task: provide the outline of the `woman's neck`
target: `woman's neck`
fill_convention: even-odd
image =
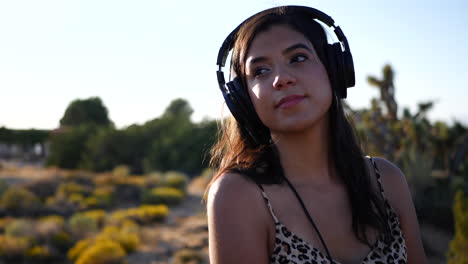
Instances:
[[[330,150],[329,137],[329,128],[326,121],[323,126],[316,126],[299,133],[274,133],[273,137],[279,152],[282,167],[286,176],[292,182],[299,184],[315,184],[319,185],[329,183],[336,180],[333,171],[333,166],[329,157]]]

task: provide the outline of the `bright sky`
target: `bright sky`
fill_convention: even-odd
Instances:
[[[200,120],[204,117],[217,118],[221,116],[223,100],[215,78],[217,52],[224,38],[243,20],[261,10],[278,5],[295,4],[312,6],[330,15],[346,34],[353,54],[356,71],[356,86],[348,91],[348,103],[355,107],[367,107],[378,91],[367,84],[366,77],[370,74],[380,77],[382,66],[390,62],[396,71],[396,96],[401,108],[405,106],[415,110],[418,102],[433,100],[437,102],[430,115],[431,119],[450,122],[457,119],[468,125],[468,111],[466,107],[468,67],[468,16],[468,1],[460,0],[437,1],[433,0],[408,1],[404,0],[382,1],[369,0],[337,1],[326,0],[292,1],[267,0],[153,1],[88,0],[74,1],[0,0],[0,127],[49,129],[56,128],[68,104],[75,99],[99,96],[109,110],[110,116],[119,129],[135,123],[141,124],[160,115],[174,98],[186,98],[195,110],[194,121]]]

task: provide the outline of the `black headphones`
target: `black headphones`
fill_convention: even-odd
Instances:
[[[300,13],[310,16],[311,21],[316,19],[333,28],[339,42],[327,45],[326,49],[326,54],[328,61],[326,65],[331,84],[338,98],[342,99],[347,97],[347,88],[355,86],[355,77],[353,60],[347,40],[340,27],[336,26],[334,21],[331,17],[316,9],[303,6],[281,6],[262,11],[250,17],[243,22],[230,33],[224,41],[219,51],[217,59],[217,64],[219,67],[217,74],[218,83],[224,97],[226,104],[242,129],[249,135],[252,141],[253,145],[266,145],[271,143],[270,134],[269,130],[260,120],[250,100],[250,97],[240,78],[236,76],[233,80],[226,83],[222,69],[225,65],[229,53],[233,48],[236,41],[238,32],[244,23],[257,16],[263,14],[292,15]]]

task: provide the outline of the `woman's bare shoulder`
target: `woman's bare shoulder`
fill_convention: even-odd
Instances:
[[[267,214],[266,207],[263,201],[260,188],[252,181],[243,175],[235,173],[225,173],[218,178],[211,186],[209,190],[207,200],[210,252],[210,263],[266,263],[268,260],[268,243]]]
[[[398,211],[400,211],[402,204],[412,202],[407,200],[407,197],[401,195],[402,191],[408,191],[408,187],[405,176],[401,170],[393,163],[386,159],[378,157],[373,157],[372,160],[375,164],[379,173],[381,180],[382,186],[384,190],[386,196],[392,206]],[[375,173],[376,169],[369,159],[368,164],[371,177],[375,181],[376,177]]]
[[[207,198],[208,202],[208,206],[212,205],[223,204],[228,205],[243,204],[246,206],[252,205],[253,200],[255,200],[261,196],[260,188],[250,179],[244,175],[237,173],[227,172],[229,173],[224,173],[217,178],[210,187]]]

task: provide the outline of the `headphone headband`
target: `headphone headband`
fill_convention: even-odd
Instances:
[[[264,10],[251,16],[245,20],[239,25],[227,36],[222,45],[218,53],[216,66],[217,64],[220,68],[224,67],[230,50],[232,49],[234,44],[236,40],[236,36],[241,27],[247,22],[258,15],[270,12],[279,8],[282,8],[283,10],[287,9],[287,12],[295,12],[299,11],[310,15],[311,19],[316,19],[322,22],[328,26],[335,28],[334,32],[340,42],[342,42],[349,52],[349,46],[346,38],[341,29],[337,26],[335,26],[335,22],[331,17],[319,10],[311,7],[301,6],[296,6],[292,5],[290,6],[286,6],[276,7]]]

